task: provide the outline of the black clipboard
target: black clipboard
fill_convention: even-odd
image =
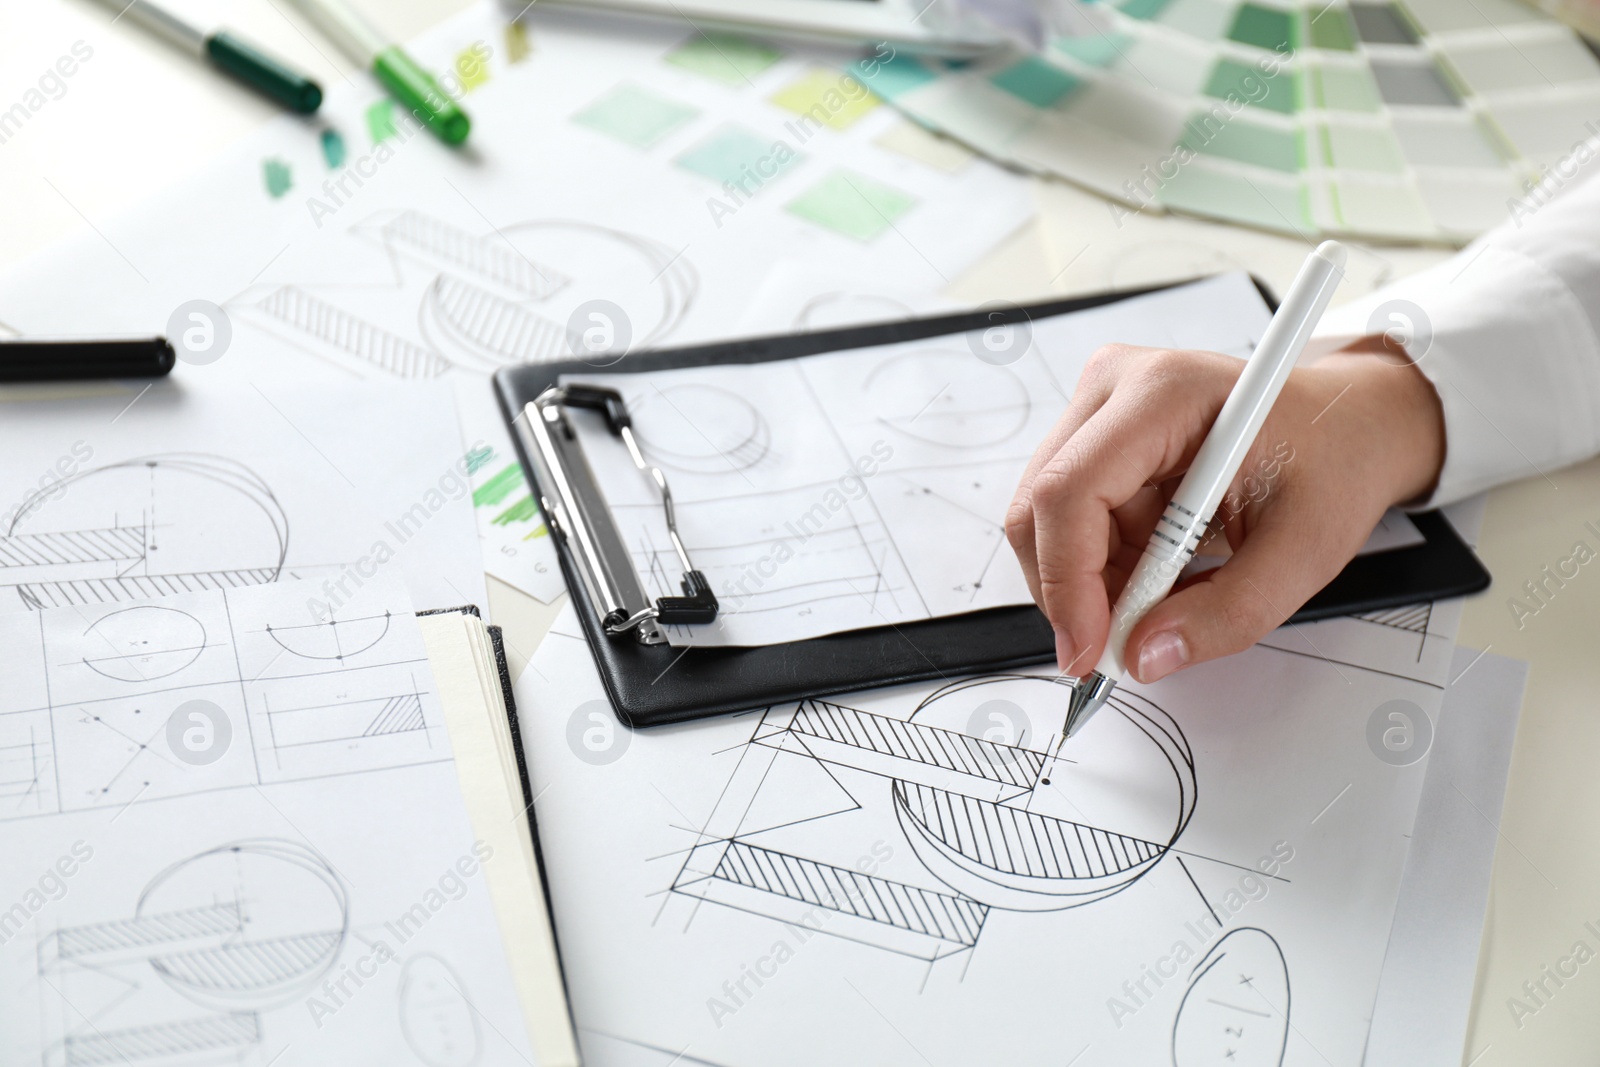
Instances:
[[[554,536],[564,576],[608,696],[621,721],[632,727],[657,725],[859,689],[975,673],[1006,672],[1053,659],[1054,637],[1042,614],[1033,606],[993,609],[894,626],[863,629],[786,644],[744,648],[673,648],[605,634],[597,607],[585,593],[569,539]],[[543,497],[519,422],[529,404],[569,373],[597,382],[605,376],[731,363],[759,363],[940,336],[1075,312],[1158,291],[1159,286],[1016,307],[635,353],[606,369],[578,360],[504,368],[495,374],[495,389],[531,485]],[[1471,594],[1487,587],[1491,576],[1442,514],[1435,511],[1411,516],[1426,543],[1358,557],[1290,618],[1304,622]],[[1258,279],[1255,284],[1271,307],[1277,302]]]

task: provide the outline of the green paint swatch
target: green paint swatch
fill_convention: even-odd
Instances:
[[[494,459],[495,453],[492,447],[484,446],[468,452],[465,457],[468,475],[475,474]]]
[[[1186,126],[1180,143],[1196,152],[1269,168],[1287,173],[1297,173],[1302,166],[1298,135],[1294,131],[1260,124],[1240,117],[1219,125],[1203,111],[1195,115]]]
[[[622,84],[574,115],[572,121],[641,150],[649,149],[674,130],[700,114],[696,109],[662,97],[630,84]]]
[[[1288,12],[1265,7],[1251,3],[1245,3],[1238,10],[1228,35],[1234,41],[1272,51],[1281,51],[1294,47],[1294,17]]]
[[[721,183],[730,183],[740,188],[748,195],[792,166],[804,157],[781,142],[771,141],[743,128],[730,126],[715,133],[677,157],[675,163],[680,167]]]
[[[1367,68],[1351,68],[1327,66],[1315,69],[1313,76],[1318,106],[1328,110],[1356,112],[1377,112],[1381,105],[1377,86]]]
[[[280,159],[270,158],[263,161],[263,177],[266,188],[271,197],[275,199],[284,196],[292,187],[292,177],[290,167]]]
[[[499,504],[512,493],[524,487],[526,483],[520,464],[513,463],[503,469],[473,492],[473,503],[475,507],[494,506]]]
[[[1030,56],[989,77],[989,81],[1002,90],[1038,108],[1046,108],[1055,104],[1082,84],[1080,80],[1061,68],[1035,56]]]
[[[329,129],[322,132],[320,139],[321,148],[327,166],[331,169],[336,169],[344,164],[347,154],[346,145],[341,135],[335,130]]]
[[[1120,9],[1122,13],[1136,19],[1147,20],[1155,18],[1172,0],[1123,0]]]
[[[538,517],[539,510],[531,495],[523,497],[492,519],[492,524],[498,526],[505,526],[530,521]]]
[[[1051,42],[1050,47],[1057,52],[1071,57],[1087,65],[1104,68],[1108,66],[1122,55],[1133,42],[1128,35],[1117,33],[1100,33],[1079,37],[1060,37]]]
[[[1256,181],[1241,175],[1220,173],[1195,164],[1180,169],[1177,175],[1161,190],[1160,199],[1167,207],[1211,217],[1220,217],[1273,230],[1289,229],[1298,232],[1310,226],[1308,207],[1300,186],[1285,186],[1279,182]]]
[[[1313,48],[1349,52],[1355,49],[1355,32],[1345,8],[1330,3],[1319,9],[1308,9],[1306,13],[1307,22],[1306,35]]]
[[[522,538],[524,541],[538,539],[548,535],[548,526],[542,523]]]
[[[894,222],[915,206],[915,198],[904,192],[851,171],[837,170],[787,205],[789,212],[825,228],[863,242],[870,241],[892,226]]]
[[[1229,59],[1220,59],[1212,71],[1205,89],[1206,94],[1218,99],[1227,99],[1231,94],[1251,104],[1285,114],[1293,114],[1296,109],[1296,94],[1294,76],[1286,69],[1273,76],[1266,75],[1256,67]]]
[[[906,93],[938,80],[938,75],[909,55],[897,54],[887,60],[872,58],[858,61],[848,68],[874,92],[885,99],[892,100]]]
[[[393,101],[386,98],[376,102],[368,108],[365,114],[369,134],[374,144],[381,142],[397,133],[394,115]]]
[[[1381,129],[1327,125],[1322,128],[1323,141],[1332,165],[1341,169],[1399,174],[1406,169],[1398,142],[1389,130]]]
[[[740,86],[775,63],[783,55],[778,50],[735,36],[716,33],[708,34],[701,33],[664,57],[667,63],[730,86]]]

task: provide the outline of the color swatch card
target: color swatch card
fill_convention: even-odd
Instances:
[[[1006,56],[965,67],[899,56],[861,68],[866,81],[904,112],[1000,160],[1075,181],[1118,201],[1112,214],[1170,210],[1228,220],[1305,237],[1327,234],[1460,243],[1541,202],[1527,190],[1550,167],[1562,179],[1589,157],[1579,146],[1600,130],[1600,63],[1578,35],[1557,20],[1512,0],[1123,0],[1107,7],[1109,33],[1057,41],[1038,56]]]

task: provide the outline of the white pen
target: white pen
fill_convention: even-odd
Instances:
[[[1342,278],[1348,252],[1341,244],[1328,240],[1309,254],[1232,390],[1158,524],[1116,604],[1104,652],[1093,672],[1075,680],[1066,721],[1066,733],[1069,738],[1102,707],[1125,672],[1124,656],[1128,635],[1150,610],[1165,598],[1196,548]]]

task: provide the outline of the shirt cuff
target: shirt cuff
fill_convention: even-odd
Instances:
[[[1463,265],[1461,256],[1326,314],[1310,350],[1312,357],[1333,352],[1363,337],[1385,334],[1400,342],[1440,395],[1446,434],[1446,456],[1437,486],[1426,500],[1406,505],[1414,510],[1443,506],[1511,480],[1541,475],[1600,452],[1600,340],[1581,303],[1563,278],[1519,252],[1486,245]]]

